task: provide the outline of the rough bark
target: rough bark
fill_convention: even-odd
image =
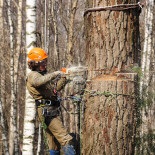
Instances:
[[[53,24],[54,34],[53,45],[53,49],[54,63],[54,68],[59,68],[59,64],[60,66],[59,62],[60,58],[59,60],[59,56],[58,41],[58,26],[57,19],[56,10],[56,6],[55,8],[56,2],[53,0],[52,0],[51,5],[51,15]]]
[[[70,17],[69,20],[68,30],[67,37],[67,56],[68,64],[69,66],[73,65],[73,58],[74,56],[73,51],[74,35],[74,28],[75,24],[74,26],[75,20],[75,15],[76,13],[78,0],[73,0],[73,3],[72,0],[69,4],[68,2],[69,6],[69,11],[70,9],[69,16]]]
[[[135,124],[136,120],[135,101],[136,103],[135,96],[136,94],[134,89],[135,85],[135,74],[126,74],[128,75],[123,74],[123,79],[122,74],[117,76],[103,75],[99,77],[92,79],[92,81],[88,83],[86,89],[88,90],[84,93],[87,93],[85,99],[86,101],[85,106],[85,111],[83,127],[83,135],[82,140],[83,144],[82,148],[82,154],[85,155],[91,154],[104,155],[104,154],[109,155],[126,155],[133,154],[134,148],[133,146],[134,142]]]
[[[86,56],[87,62],[91,62],[92,63],[87,63],[88,66],[91,71],[89,72],[89,76],[92,77],[102,73],[110,74],[116,67],[118,71],[123,70],[124,70],[129,67],[133,64],[136,63],[140,64],[139,55],[139,34],[138,36],[139,30],[139,24],[138,19],[140,11],[138,7],[137,9],[130,9],[126,11],[103,11],[88,13],[85,17],[85,21],[86,43]],[[87,8],[91,7],[104,6],[119,4],[120,3],[115,3],[113,2],[109,3],[105,1],[102,0],[98,5],[96,4],[88,4]],[[122,4],[124,2],[118,1]]]
[[[7,140],[7,132],[5,130],[5,122],[4,115],[3,111],[4,111],[2,106],[2,102],[0,100],[0,121],[2,132],[2,138],[1,138],[3,143],[3,147],[4,151],[2,151],[2,148],[0,153],[1,154],[4,152],[5,155],[9,155],[9,148]],[[2,145],[0,146],[2,147]]]
[[[17,92],[19,91],[18,86],[18,80],[19,76],[18,71],[19,73],[19,68],[20,64],[19,66],[20,60],[19,62],[21,48],[22,30],[22,6],[23,2],[24,1],[20,0],[18,2],[17,8],[18,10],[18,25],[17,38],[17,42],[16,51],[14,55],[14,63],[15,61],[14,68],[14,82],[15,80],[14,84],[16,95],[15,93],[16,97],[16,104],[15,109],[16,117],[15,115],[16,119],[16,129],[15,136],[14,140],[16,145],[15,146],[15,154],[19,155],[17,154],[19,154],[20,147],[19,149],[20,146],[20,142],[19,144],[20,139],[19,134],[20,134],[19,130],[20,125],[18,124],[20,124],[19,119],[20,121],[20,111],[21,105],[20,107],[20,102],[18,102]]]
[[[14,40],[13,42],[14,36],[14,31],[12,19],[12,15],[11,13],[12,11],[11,2],[12,1],[8,0],[8,21],[9,25],[10,41],[10,70],[11,86],[11,96],[10,113],[10,119],[9,138],[9,152],[10,154],[14,154],[14,153],[18,155],[19,150],[17,137],[17,121],[16,117],[17,109],[16,90],[15,80],[17,80],[14,78],[18,78],[15,75],[15,71],[14,64],[15,66],[14,52],[15,54],[14,47]]]
[[[144,43],[142,57],[142,69],[143,75],[141,78],[140,88],[141,92],[142,105],[141,114],[142,118],[142,123],[140,127],[140,138],[139,136],[140,148],[136,148],[137,154],[154,154],[155,146],[154,147],[155,140],[155,136],[154,138],[155,133],[154,129],[155,125],[154,115],[155,111],[155,94],[154,89],[155,91],[155,64],[154,66],[155,59],[154,55],[155,51],[154,46],[155,46],[153,29],[154,27],[154,22],[155,16],[153,11],[154,9],[154,0],[149,0],[146,2],[145,15],[144,26],[145,30]]]
[[[2,104],[3,98],[4,91],[3,93],[4,89],[4,78],[3,63],[3,58],[2,60],[3,55],[3,51],[1,49],[0,54],[0,60],[1,58],[0,67],[0,99],[1,97],[0,106],[0,123],[1,121],[0,125],[1,123],[0,128],[0,155],[2,155],[3,151],[3,146],[5,151],[6,149],[8,153],[7,154],[9,153],[8,149],[8,145],[7,145],[3,145],[5,141],[6,138],[7,140],[7,137],[5,137],[6,135],[3,129],[6,128],[2,126],[4,125],[2,121],[4,120],[2,113],[3,114]],[[1,36],[3,33],[2,29],[3,27],[3,8],[2,10],[3,6],[3,1],[0,1],[0,21],[1,19],[0,26],[0,30],[1,28],[0,32]],[[2,37],[0,40],[0,45],[2,48],[3,41]],[[7,147],[5,148],[4,146],[5,146]]]
[[[89,83],[87,85],[86,90],[88,90],[85,104],[86,108],[84,117],[83,132],[83,140],[82,154],[104,154],[109,155],[113,154],[126,155],[133,154],[134,150],[134,141],[136,124],[135,123],[136,117],[135,113],[136,97],[135,90],[136,86],[134,80],[137,76],[133,72],[133,68],[135,63],[139,64],[139,16],[140,11],[138,7],[134,9],[129,9],[125,11],[110,11],[112,10],[104,11],[88,12],[85,16],[86,57],[88,69],[88,79]],[[86,9],[101,6],[111,6],[125,3],[122,1],[109,1],[103,0],[98,2],[96,1],[91,2],[87,1]],[[128,0],[127,5],[132,3]],[[136,0],[131,2],[136,4]],[[95,96],[93,96],[92,91],[94,92]]]

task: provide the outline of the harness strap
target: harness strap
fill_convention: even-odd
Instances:
[[[59,101],[55,101],[51,100],[42,99],[40,100],[35,100],[36,106],[37,108],[41,108],[42,110],[43,119],[41,123],[43,128],[46,129],[49,125],[52,120],[56,117],[60,115],[60,103]]]
[[[60,102],[58,101],[51,100],[45,99],[41,99],[39,100],[35,100],[36,106],[37,107],[51,106],[55,106],[59,107],[60,106]]]

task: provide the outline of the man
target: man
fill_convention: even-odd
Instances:
[[[28,54],[28,65],[31,70],[27,77],[27,88],[32,97],[35,99],[36,106],[39,118],[39,119],[46,127],[46,132],[48,143],[48,144],[50,151],[50,155],[60,155],[60,146],[62,146],[62,149],[65,155],[75,155],[75,151],[72,145],[71,144],[73,138],[66,130],[63,125],[59,115],[60,103],[57,96],[57,91],[60,91],[66,83],[66,79],[62,72],[61,71],[57,71],[52,73],[47,73],[47,60],[48,56],[46,52],[43,49],[39,48],[33,48]]]

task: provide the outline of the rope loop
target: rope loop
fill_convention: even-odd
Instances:
[[[141,10],[144,5],[144,3],[137,2],[139,3],[135,4],[122,4],[110,6],[102,7],[88,8],[86,11],[85,9],[84,16],[90,12],[103,11],[108,11],[106,10],[115,11],[122,11],[132,9],[138,8],[139,9],[140,8]]]

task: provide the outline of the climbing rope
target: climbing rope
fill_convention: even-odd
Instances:
[[[60,106],[69,114],[79,114],[77,113],[66,110],[68,109],[66,108],[65,107],[61,102],[67,100],[72,100],[74,104],[75,102],[78,103],[82,101],[82,97],[78,95],[79,96],[76,95],[72,96],[74,95],[69,95],[71,96],[68,96],[64,98],[62,98],[58,96],[58,101],[60,102]]]
[[[102,7],[88,8],[86,11],[85,9],[84,16],[88,13],[90,12],[103,11],[108,11],[106,10],[115,11],[122,11],[132,9],[138,8],[142,8],[144,5],[144,3],[137,2],[139,3],[135,4],[122,4],[110,6]]]
[[[130,94],[114,93],[109,91],[99,92],[101,91],[92,90],[88,90],[84,89],[85,93],[82,95],[76,95],[78,94],[68,96],[63,98],[59,96],[58,97],[58,102],[59,100],[61,104],[60,104],[61,106],[67,113],[72,114],[77,114],[79,113],[74,113],[70,111],[69,112],[61,102],[66,100],[70,100],[74,102],[72,103],[78,103],[82,102],[82,98],[87,95],[90,95],[90,97],[99,96],[111,97],[112,99],[116,97],[122,95],[120,96],[124,96],[133,97],[134,94]]]

